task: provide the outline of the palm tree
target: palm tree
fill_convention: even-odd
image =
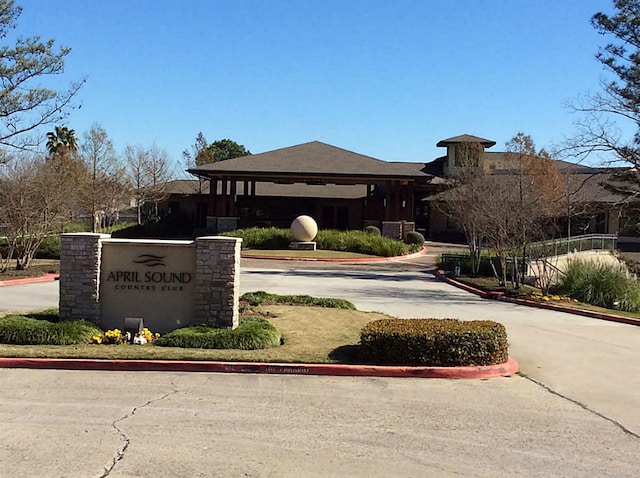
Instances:
[[[56,156],[64,156],[68,153],[75,153],[78,149],[77,139],[75,131],[65,126],[60,127],[56,125],[55,132],[47,132],[47,139],[46,147],[51,159]]]

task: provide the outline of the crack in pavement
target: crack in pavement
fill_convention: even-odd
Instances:
[[[173,395],[179,392],[175,387],[174,383],[171,381],[172,391],[158,398],[152,399],[142,405],[133,407],[132,411],[112,422],[112,427],[120,434],[124,441],[124,444],[121,449],[116,452],[116,456],[114,457],[110,466],[105,466],[103,474],[100,475],[99,478],[104,478],[108,477],[115,467],[117,463],[123,459],[130,444],[130,438],[118,427],[118,423],[127,419],[136,414],[136,412],[148,406],[153,403],[161,401],[172,395]]]
[[[619,422],[597,411],[578,401],[558,392],[541,382],[528,376],[523,374],[522,377],[530,381],[544,389],[550,393],[568,401],[578,406],[586,411],[595,415],[611,423],[628,435],[636,439],[640,439],[640,435],[629,429]]]

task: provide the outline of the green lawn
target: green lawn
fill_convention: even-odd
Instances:
[[[269,313],[269,319],[282,333],[285,343],[278,347],[260,350],[211,350],[174,348],[149,345],[138,346],[132,345],[84,345],[62,346],[24,346],[0,344],[0,357],[70,358],[127,359],[190,360],[207,360],[322,363],[353,362],[361,328],[370,321],[388,317],[383,314],[349,310],[303,306],[287,306],[275,305],[254,308],[263,313]]]

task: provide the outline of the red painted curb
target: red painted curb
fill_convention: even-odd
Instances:
[[[246,259],[273,260],[298,261],[317,262],[340,263],[378,263],[415,258],[420,256],[426,253],[426,247],[423,247],[421,251],[403,256],[367,258],[346,258],[342,259],[338,258],[307,258],[291,257],[269,256],[267,255],[253,256],[254,255],[246,256],[241,255],[241,258]]]
[[[551,310],[579,315],[592,318],[631,325],[640,326],[640,319],[633,318],[575,308],[564,305],[540,302],[525,299],[506,297],[500,293],[493,294],[462,283],[448,277],[441,269],[436,272],[436,277],[451,285],[475,294],[483,298],[496,300],[531,307]]]
[[[59,279],[59,274],[55,273],[48,273],[40,276],[34,277],[29,277],[0,281],[0,286],[19,285],[51,281]]]
[[[396,377],[466,379],[481,379],[493,377],[513,375],[518,371],[518,363],[512,358],[502,364],[483,366],[453,367],[415,367],[324,364],[273,363],[195,361],[139,360],[62,359],[20,358],[0,358],[0,368],[54,369],[71,370],[134,371],[208,372],[300,375],[349,376]]]

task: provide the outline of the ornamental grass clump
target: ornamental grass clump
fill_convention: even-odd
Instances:
[[[314,240],[318,249],[356,253],[385,257],[392,257],[404,255],[421,249],[422,244],[405,244],[400,241],[363,231],[320,230]],[[243,238],[242,248],[269,250],[278,250],[287,249],[293,238],[289,229],[273,227],[269,228],[255,228],[241,229],[221,234],[226,236]]]
[[[174,330],[157,339],[154,343],[159,346],[188,348],[256,350],[279,346],[281,342],[281,333],[275,326],[265,319],[257,317],[246,317],[240,319],[240,325],[235,329],[224,329],[201,325],[187,327]]]
[[[635,276],[631,275],[622,264],[616,265],[591,261],[574,260],[570,261],[557,291],[581,302],[609,309],[615,309],[630,312],[640,312],[640,283]]]
[[[266,228],[252,227],[254,228],[240,229],[220,234],[224,236],[243,238],[241,247],[244,248],[267,250],[272,250],[287,249],[290,243],[294,240],[289,229],[271,227]]]
[[[48,320],[24,316],[12,315],[0,319],[0,343],[16,345],[64,345],[87,344],[95,334],[101,334],[101,330],[93,323],[86,321],[68,321],[56,322]]]
[[[408,245],[396,240],[363,231],[354,230],[350,231],[326,230],[320,230],[315,240],[319,249],[349,252],[386,257],[392,257],[404,255],[419,249],[418,245]]]
[[[466,321],[450,318],[443,319],[428,318],[424,319],[383,319],[370,322],[362,329],[360,337],[360,353],[362,361],[382,365],[443,366],[458,366],[489,365],[503,363],[508,360],[508,349],[506,329],[502,324],[486,320]]]

